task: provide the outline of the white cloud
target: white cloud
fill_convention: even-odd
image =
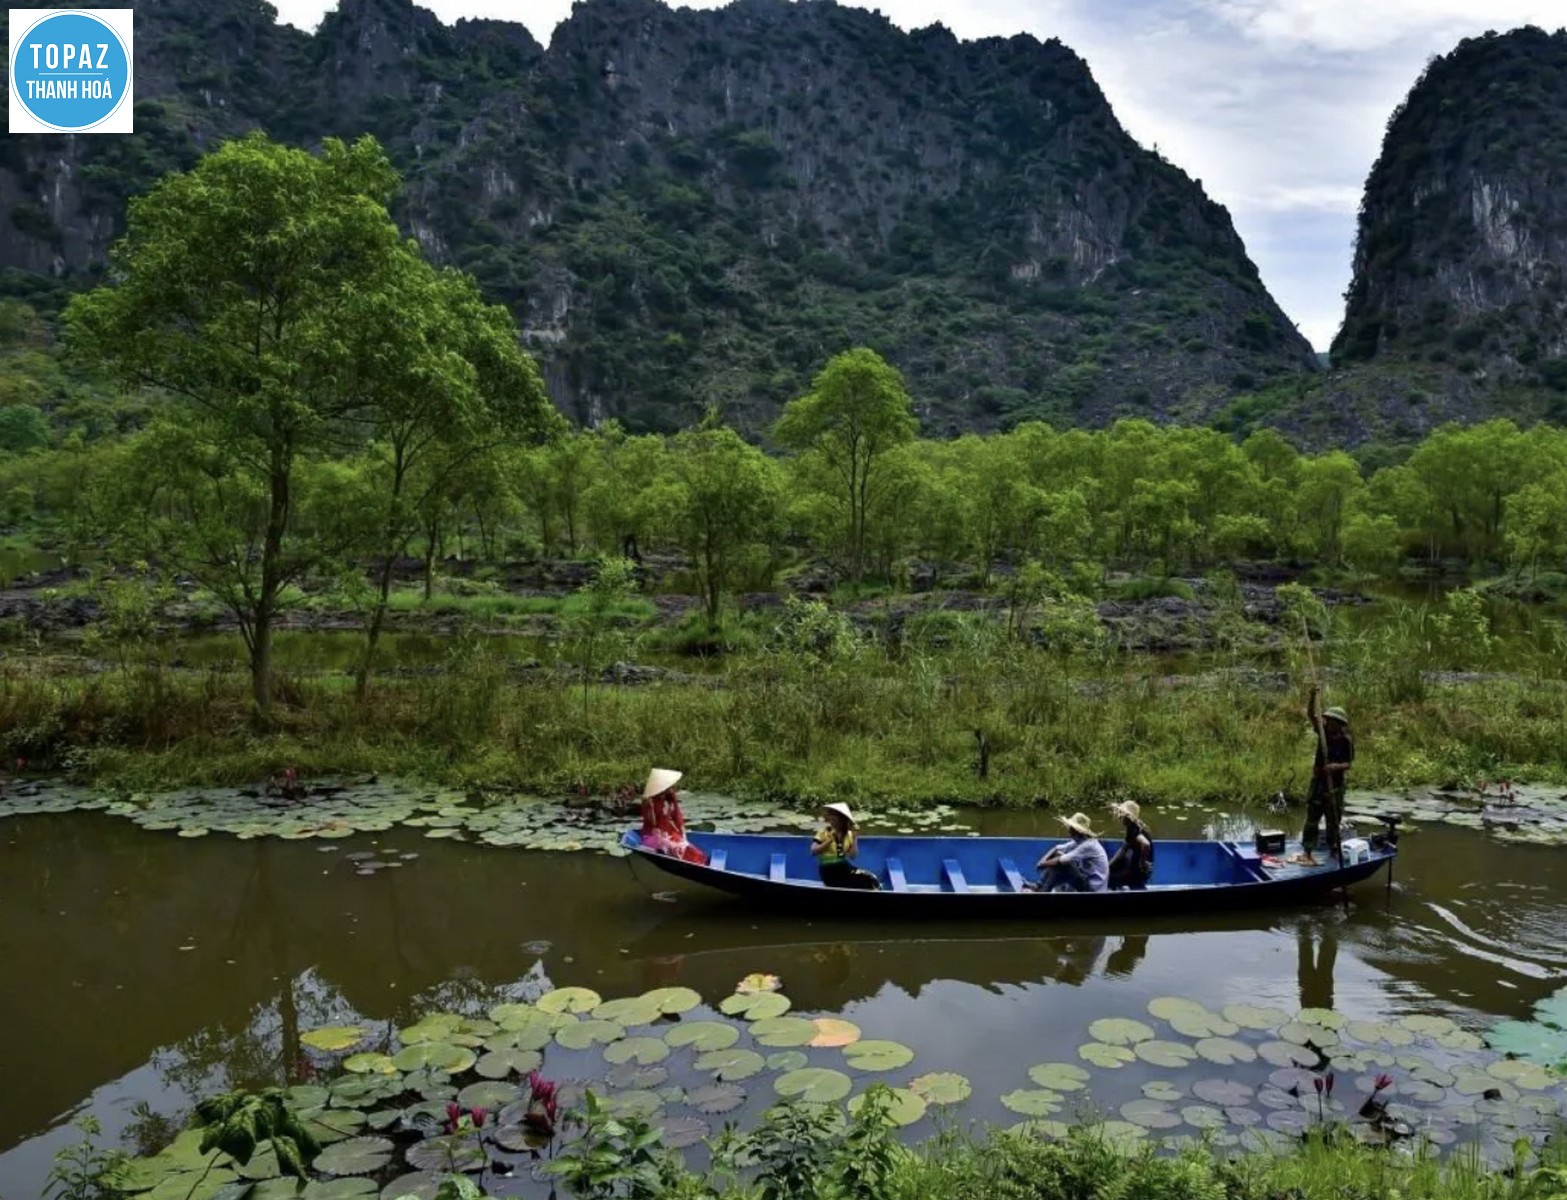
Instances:
[[[966,39],[1022,33],[1059,38],[1084,57],[1129,133],[1201,181],[1209,194],[1228,208],[1268,287],[1315,345],[1326,347],[1341,317],[1360,193],[1380,145],[1385,122],[1432,55],[1447,52],[1460,38],[1531,23],[1554,29],[1567,19],[1564,0],[844,0],[880,10],[905,30],[940,22]],[[527,0],[519,14],[517,0],[420,0],[447,22],[466,15],[521,19],[544,44],[569,12],[571,0]],[[276,0],[283,20],[312,29],[327,7],[326,0]],[[698,0],[680,7],[718,8],[718,0]]]

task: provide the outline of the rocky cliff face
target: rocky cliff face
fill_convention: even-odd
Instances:
[[[639,427],[672,428],[715,401],[753,428],[800,390],[825,357],[852,344],[871,344],[905,369],[931,432],[988,427],[1033,416],[1096,423],[1123,413],[1199,419],[1260,382],[1314,369],[1310,350],[1265,291],[1227,216],[1194,181],[1125,135],[1084,63],[1062,44],[1023,37],[963,44],[939,26],[906,35],[877,15],[824,1],[740,0],[719,11],[674,11],[652,0],[583,0],[544,51],[520,26],[471,20],[447,27],[406,0],[344,0],[313,37],[279,25],[261,0],[139,0],[137,135],[127,138],[8,138],[0,160],[0,260],[13,290],[35,284],[25,273],[75,280],[101,262],[129,196],[222,137],[255,125],[298,144],[370,131],[383,141],[408,180],[400,218],[433,256],[473,271],[491,296],[514,306],[560,403],[583,420],[618,416]]]
[[[1567,33],[1528,28],[1464,41],[1451,53],[1433,61],[1390,121],[1381,154],[1370,176],[1364,198],[1346,321],[1333,349],[1335,362],[1385,361],[1435,364],[1456,377],[1448,391],[1474,393],[1508,385],[1540,385],[1567,390]]]

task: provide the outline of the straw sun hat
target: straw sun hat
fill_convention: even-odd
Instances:
[[[851,827],[857,826],[857,821],[850,809],[845,803],[835,802],[823,805],[821,811],[824,813],[831,812],[842,816]]]
[[[683,772],[666,769],[652,769],[648,777],[644,791],[644,799],[651,799],[672,789],[683,777]]]
[[[1111,813],[1118,819],[1140,821],[1140,805],[1134,801],[1123,801],[1110,806]]]
[[[1092,828],[1089,818],[1081,812],[1077,812],[1068,817],[1061,818],[1062,823],[1069,829],[1086,837],[1096,837],[1097,835]]]

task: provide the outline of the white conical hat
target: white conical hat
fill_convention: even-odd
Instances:
[[[851,826],[857,825],[857,821],[847,804],[839,802],[824,804],[821,811],[826,812],[834,812],[844,817]]]
[[[682,772],[666,769],[656,768],[650,771],[644,791],[644,798],[648,799],[658,796],[674,787],[684,777]]]

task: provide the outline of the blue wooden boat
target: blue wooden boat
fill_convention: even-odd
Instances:
[[[691,832],[687,839],[707,855],[707,864],[690,862],[645,848],[636,829],[625,833],[621,842],[636,858],[674,876],[736,895],[756,904],[788,910],[854,917],[1068,918],[1243,910],[1304,902],[1369,879],[1396,857],[1396,842],[1378,837],[1366,859],[1340,866],[1324,854],[1315,868],[1262,857],[1252,845],[1202,840],[1159,840],[1154,878],[1146,889],[1092,893],[1035,893],[1023,888],[1039,856],[1062,839],[861,836],[855,865],[876,875],[883,890],[865,891],[823,887],[808,837]]]

